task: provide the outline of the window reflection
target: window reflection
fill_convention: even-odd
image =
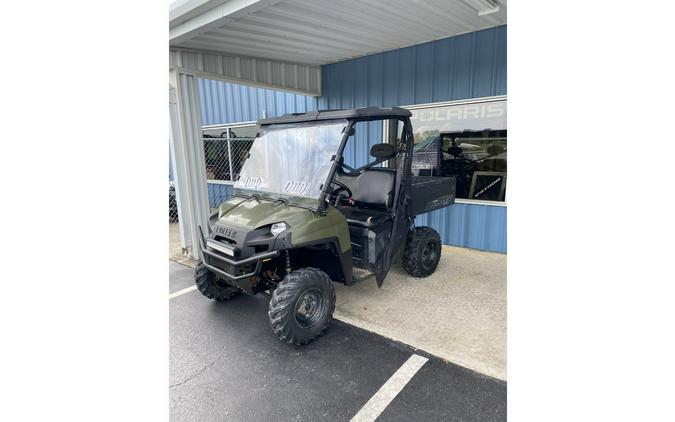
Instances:
[[[415,142],[413,160],[413,173],[422,176],[455,176],[457,184],[457,198],[494,201],[505,201],[507,162],[506,100],[499,100],[472,104],[449,105],[416,109],[411,109]]]

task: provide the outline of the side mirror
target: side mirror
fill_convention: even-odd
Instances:
[[[385,143],[380,143],[372,146],[370,150],[370,155],[378,159],[388,159],[393,157],[396,155],[396,151],[394,145]]]

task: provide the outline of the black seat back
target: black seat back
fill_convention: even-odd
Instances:
[[[357,205],[369,208],[390,210],[393,202],[395,187],[395,170],[387,168],[371,168],[363,170],[360,174],[353,174],[345,172],[342,168],[338,168],[334,179],[346,185],[352,192],[352,199],[357,202]]]

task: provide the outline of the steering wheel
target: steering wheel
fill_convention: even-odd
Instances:
[[[353,194],[349,187],[347,186],[343,183],[336,180],[332,180],[331,184],[334,184],[338,186],[338,189],[335,189],[332,194],[336,196],[335,197],[334,203],[336,206],[338,205],[340,196],[345,197],[343,198],[347,199],[351,198]],[[345,191],[347,195],[342,195],[340,192]]]

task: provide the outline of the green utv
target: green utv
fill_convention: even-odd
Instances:
[[[349,285],[374,276],[380,288],[392,264],[400,260],[404,269],[414,277],[426,277],[434,272],[440,259],[441,245],[438,233],[429,227],[414,227],[414,216],[454,204],[455,180],[451,177],[414,176],[411,171],[414,140],[409,111],[401,108],[381,108],[369,107],[346,110],[326,110],[259,120],[260,129],[235,185],[233,197],[221,204],[217,213],[211,217],[206,239],[200,226],[199,244],[202,259],[195,268],[195,282],[201,293],[209,298],[221,301],[229,299],[243,291],[249,294],[263,293],[270,298],[268,315],[271,327],[280,340],[293,344],[306,344],[321,334],[330,322],[335,306],[334,281]],[[345,158],[367,149],[369,139],[377,136],[388,142],[372,145],[370,151],[373,161],[357,168],[346,165]]]

